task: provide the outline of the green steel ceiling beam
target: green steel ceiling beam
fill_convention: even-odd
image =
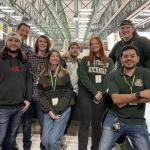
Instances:
[[[78,15],[78,0],[74,0],[74,17],[76,17],[77,19]],[[75,24],[76,38],[78,38],[78,22],[76,20]]]
[[[94,4],[92,8],[93,10],[92,14],[90,20],[90,21],[88,25],[88,26],[84,39],[87,39],[89,33],[91,29],[91,27],[94,21],[96,15],[99,7],[100,7],[102,0],[98,0],[100,1],[95,1],[95,6]],[[93,1],[93,3],[94,3],[94,2]]]
[[[51,23],[50,25],[45,19],[44,16],[41,15],[39,11],[40,10],[38,10],[33,6],[37,0],[33,0],[23,1],[22,2],[26,3],[24,5],[20,5],[21,3],[21,0],[15,3],[13,1],[13,5],[11,0],[6,0],[5,3],[6,3],[8,7],[9,6],[13,8],[22,15],[23,15],[29,19],[31,23],[32,23],[43,31],[42,32],[46,33],[44,34],[50,37],[55,40],[59,39],[58,38],[58,36],[59,34],[59,36],[63,42],[64,38],[62,33],[60,33],[58,34],[59,31],[61,32],[58,27],[57,30],[54,30],[58,32],[57,33],[52,30],[48,30],[44,27],[46,26],[51,27]],[[57,22],[56,24],[55,19],[53,19],[53,21],[56,27],[57,27]],[[48,17],[50,16],[52,18],[54,17],[51,15],[48,15]],[[42,21],[42,24],[38,23],[39,19],[41,23]],[[41,2],[39,1],[38,1],[39,3]],[[44,26],[42,25],[45,24]],[[41,7],[40,5],[39,7]],[[45,4],[46,6],[46,3]]]
[[[49,0],[45,0],[45,1],[50,9],[50,10],[54,17],[59,27],[64,35],[65,39],[71,39],[71,38],[70,34],[69,29],[67,29],[64,25],[63,23],[62,25],[61,19],[55,9],[55,5]]]
[[[64,19],[63,20],[63,24],[65,28],[68,35],[68,37],[72,38],[71,37],[71,36],[68,25],[65,12],[64,13],[64,8],[63,8],[61,0],[58,0],[56,1],[58,6],[57,5],[58,8],[57,13],[59,11],[61,19]],[[60,8],[59,9],[59,7],[60,7]],[[62,17],[63,17],[64,18],[62,18]]]
[[[121,21],[125,19],[131,19],[131,17],[137,13],[136,10],[141,7],[144,6],[145,8],[145,4],[147,4],[150,0],[146,1],[148,0],[144,0],[136,1],[138,0],[133,0],[129,2],[126,6],[111,22],[105,29],[105,30],[102,31],[100,35],[106,38],[106,35],[107,37],[110,33],[115,32],[118,30],[118,26]],[[103,15],[105,16],[102,16],[99,22],[99,26],[101,29],[103,25],[104,27],[107,22],[108,22],[109,18],[109,16],[107,21],[106,18],[107,14]],[[122,0],[121,4],[118,6],[122,7],[122,3],[124,3],[124,1]],[[111,17],[111,14],[113,17],[113,12],[109,11]],[[116,7],[114,6],[118,4],[117,3],[113,6],[111,7],[114,8]],[[99,30],[95,31],[97,33],[98,31]],[[120,2],[120,0],[117,1]]]
[[[115,18],[116,16],[117,18],[117,15],[121,13],[121,12],[130,1],[131,0],[122,1],[121,5],[119,8],[115,7],[114,8],[112,4],[114,4],[116,7],[117,5],[120,6],[116,3],[118,2],[119,4],[121,1],[116,0],[112,0],[110,6],[109,4],[108,8],[104,13],[100,21],[104,20],[104,19],[102,18],[107,16],[107,19],[105,19],[105,23],[104,21],[102,25],[102,26],[98,34],[100,35],[111,23]]]
[[[26,1],[35,12],[36,15],[40,18],[42,25],[46,26],[44,27],[49,26],[49,23],[48,25],[46,21],[36,8],[35,8],[31,2],[31,0],[26,0]],[[53,39],[57,39],[57,37],[55,33],[51,31],[51,32],[50,36],[44,28],[44,32],[48,34],[46,35],[48,35]],[[35,16],[34,15],[34,17],[35,17]]]

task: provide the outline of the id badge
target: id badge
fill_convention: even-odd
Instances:
[[[53,106],[56,106],[58,103],[58,97],[54,97],[56,98],[52,98],[52,102]]]
[[[95,82],[97,83],[101,83],[102,81],[101,75],[95,75]]]
[[[139,105],[136,103],[129,103],[129,105],[134,106]]]

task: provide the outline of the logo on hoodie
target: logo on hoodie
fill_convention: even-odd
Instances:
[[[21,71],[21,68],[18,66],[12,66],[10,69],[10,71],[16,73]]]

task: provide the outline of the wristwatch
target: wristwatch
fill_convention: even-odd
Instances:
[[[136,92],[135,95],[136,98],[138,99],[142,98],[141,93],[140,92]]]

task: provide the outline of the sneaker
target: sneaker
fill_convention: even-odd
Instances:
[[[60,143],[61,147],[62,150],[66,150],[67,148],[67,144],[66,137],[64,135],[61,139]]]

